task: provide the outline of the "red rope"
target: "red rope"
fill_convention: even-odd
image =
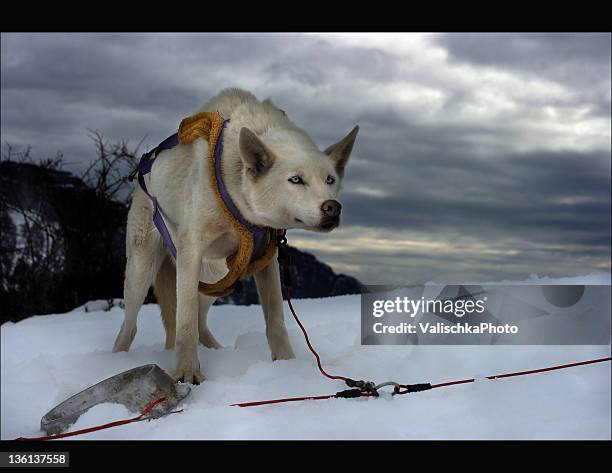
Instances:
[[[598,363],[612,360],[612,357],[605,357],[603,358],[595,359],[554,366],[538,369],[523,371],[487,376],[486,379],[492,380],[538,373],[557,370],[572,367]],[[448,382],[432,385],[432,389],[442,387],[454,385],[474,382],[475,378],[461,380]]]
[[[330,395],[312,396],[304,397],[284,398],[271,400],[257,401],[232,404],[229,406],[245,407],[249,407],[261,405],[280,403],[301,401],[310,400],[321,400],[333,398],[338,397],[334,394]]]
[[[76,431],[57,434],[48,436],[36,437],[20,437],[15,440],[38,440],[42,441],[58,439],[74,436],[97,431],[117,426],[123,425],[142,420],[156,405],[166,400],[166,398],[161,398],[146,406],[145,408],[139,416],[129,419],[116,421]]]
[[[563,369],[572,367],[604,362],[612,360],[612,357],[601,358],[577,362],[537,369],[524,371],[513,372],[502,374],[486,376],[486,379],[493,380],[539,373]],[[453,381],[437,384],[431,386],[432,389],[437,388],[455,385],[475,382],[475,378]]]
[[[492,380],[538,373],[544,372],[597,363],[611,361],[612,357],[596,359],[548,367],[539,369],[501,374],[497,375],[487,376],[486,379]],[[271,404],[310,400],[318,400],[334,398],[341,398],[336,394],[331,395],[313,396],[307,397],[285,398],[270,400],[232,404],[231,406],[244,407],[248,407]],[[431,389],[469,383],[476,382],[474,378],[452,381],[431,385]],[[406,394],[410,392],[409,390],[401,390],[393,394]],[[363,392],[360,397],[371,397],[371,393]]]
[[[519,376],[537,373],[562,369],[571,367],[584,365],[591,364],[608,361],[612,361],[612,357],[605,357],[603,358],[595,359],[578,362],[571,363],[544,368],[532,370],[516,372],[504,374],[496,375],[487,377],[487,379],[498,379],[516,376]]]
[[[326,377],[333,380],[340,380],[345,381],[349,378],[343,376],[335,375],[331,375],[323,369],[319,355],[313,347],[310,341],[306,330],[299,319],[292,305],[288,287],[285,285],[285,293],[288,305],[292,314],[294,318],[301,330],[303,334],[308,347],[314,356],[316,360],[319,371]]]
[[[533,370],[513,372],[509,373],[487,376],[486,378],[492,380],[538,373],[549,371],[590,364],[611,361],[612,357],[596,359],[554,366]],[[321,363],[320,357],[310,342],[307,331],[301,322],[292,304],[288,287],[285,284],[285,293],[288,304],[293,317],[300,328],[303,334],[309,349],[315,358],[320,372],[326,377],[330,379],[346,381],[348,378],[343,376],[331,375],[324,370]],[[321,400],[335,398],[343,398],[337,394],[316,396],[287,398],[239,403],[233,404],[230,406],[244,407],[248,407],[289,402],[312,400]],[[475,378],[457,380],[431,385],[430,389],[475,382]],[[397,390],[392,394],[406,394],[412,392],[407,388]],[[363,390],[358,397],[368,397],[374,395]]]

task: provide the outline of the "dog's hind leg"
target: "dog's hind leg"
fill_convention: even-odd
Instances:
[[[125,314],[123,323],[114,343],[113,352],[128,351],[137,331],[136,325],[138,313],[156,274],[164,254],[160,235],[152,228],[151,211],[150,204],[141,198],[145,196],[138,192],[134,197],[134,201],[128,217],[126,244],[127,261],[125,274],[124,291]]]
[[[161,265],[156,277],[154,288],[154,292],[161,311],[161,316],[166,335],[165,344],[165,349],[174,349],[176,334],[176,269],[170,256],[167,256]]]
[[[176,269],[170,257],[167,257],[162,264],[157,274],[154,286],[155,295],[160,306],[162,320],[166,334],[165,349],[174,349],[175,344],[176,332]],[[207,313],[214,302],[216,298],[199,294],[199,301],[198,324],[199,340],[206,348],[220,348],[222,347],[210,331],[207,325]]]
[[[156,273],[159,264],[160,256],[153,251],[147,251],[143,249],[138,249],[129,256],[127,261],[124,288],[124,292],[125,314],[124,321],[118,334],[114,345],[113,352],[128,351],[136,334],[137,328],[136,324],[138,313],[142,304],[153,281],[153,277]]]
[[[199,340],[205,347],[218,349],[223,347],[215,338],[207,326],[207,315],[210,308],[216,299],[215,297],[199,294],[199,309],[198,320]]]
[[[293,359],[295,356],[289,340],[284,321],[283,305],[281,289],[279,267],[275,257],[269,264],[254,275],[259,298],[263,309],[266,326],[266,334],[273,360]]]

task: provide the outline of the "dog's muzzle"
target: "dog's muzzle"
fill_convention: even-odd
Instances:
[[[338,201],[334,200],[325,200],[321,206],[321,212],[323,213],[323,217],[318,227],[321,231],[331,231],[339,225],[342,206]]]

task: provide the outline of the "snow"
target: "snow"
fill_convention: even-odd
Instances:
[[[309,401],[247,408],[229,407],[231,403],[296,396],[330,394],[346,388],[343,384],[322,378],[287,307],[285,317],[297,360],[271,362],[260,306],[228,306],[213,306],[209,315],[209,327],[225,348],[216,350],[199,347],[199,358],[207,381],[194,388],[182,404],[184,412],[148,422],[140,422],[79,436],[74,439],[611,439],[610,363],[602,363],[535,375],[491,381],[484,379],[471,383],[392,398]],[[174,352],[163,350],[164,335],[157,304],[142,307],[136,338],[129,353],[111,354],[112,345],[123,318],[123,309],[94,302],[65,314],[32,317],[17,323],[6,323],[1,326],[1,437],[40,436],[39,422],[46,412],[70,396],[114,374],[143,364],[156,363],[171,375],[174,368]],[[293,302],[328,372],[378,381],[397,380],[403,383],[431,382],[435,383],[610,356],[609,346],[360,346],[360,299],[357,295]],[[135,416],[120,404],[100,404],[81,416],[70,431]],[[533,276],[529,281],[548,284],[610,284],[609,273],[560,280]]]

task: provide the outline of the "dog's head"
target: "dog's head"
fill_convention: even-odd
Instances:
[[[243,191],[260,224],[276,228],[301,228],[314,231],[329,232],[339,225],[342,206],[337,199],[347,162],[359,129],[357,125],[349,134],[323,151],[319,150],[308,136],[299,130],[278,129],[270,131],[260,138],[248,128],[243,127],[239,134],[240,153],[244,166]]]

